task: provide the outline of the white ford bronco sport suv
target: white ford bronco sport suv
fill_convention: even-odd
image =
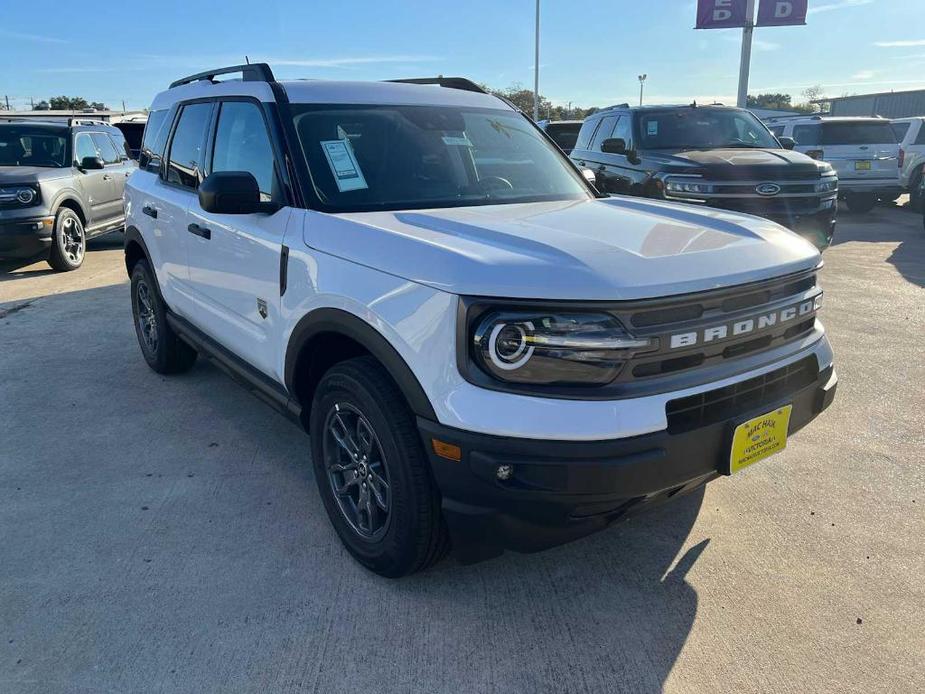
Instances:
[[[812,245],[772,221],[732,212],[629,197],[601,197],[539,127],[508,103],[457,77],[370,83],[311,81],[277,82],[264,64],[250,64],[184,77],[154,99],[136,173],[128,182],[126,252],[136,333],[145,360],[159,374],[186,371],[202,353],[308,430],[315,476],[326,511],[345,546],[362,564],[387,577],[424,569],[452,547],[464,562],[512,551],[535,551],[581,536],[769,456],[831,403],[837,386],[831,349],[818,320],[820,255]],[[216,82],[215,77],[235,72],[244,79]]]

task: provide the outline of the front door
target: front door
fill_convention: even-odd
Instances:
[[[291,208],[284,206],[274,213],[238,214],[233,215],[206,213],[195,199],[187,211],[190,234],[187,240],[190,288],[193,300],[199,304],[196,314],[201,328],[212,337],[263,372],[273,376],[278,361],[276,344],[270,337],[280,321],[280,261],[283,237],[291,217]],[[209,172],[226,171],[243,171],[251,173],[258,182],[262,200],[284,202],[278,171],[263,109],[257,102],[246,100],[228,100],[220,103],[215,126]]]
[[[79,173],[77,179],[84,193],[87,204],[87,226],[93,226],[105,221],[112,213],[112,197],[111,174],[107,173],[105,169],[82,169],[78,166],[86,157],[100,158],[100,154],[89,132],[81,132],[76,134],[74,143],[75,163]]]

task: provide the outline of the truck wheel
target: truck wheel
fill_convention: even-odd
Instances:
[[[165,306],[157,290],[156,280],[146,261],[140,260],[134,266],[131,276],[131,287],[132,309],[136,335],[144,357],[149,366],[157,373],[166,374],[181,373],[192,367],[197,357],[197,352],[177,335],[167,323]]]
[[[359,357],[336,364],[322,378],[315,392],[309,422],[313,466],[318,489],[329,517],[342,542],[355,559],[374,572],[385,577],[399,577],[425,569],[443,557],[449,549],[448,535],[441,513],[440,500],[412,413],[398,388],[377,361],[370,357]]]
[[[84,259],[86,248],[86,238],[82,223],[78,215],[72,210],[66,207],[60,209],[55,218],[52,242],[48,263],[55,271],[71,271],[80,267]]]
[[[909,192],[909,207],[914,211],[922,211],[923,196],[922,183],[923,168],[919,167],[910,177]]]
[[[849,211],[856,214],[869,212],[874,208],[877,202],[877,195],[866,193],[857,193],[846,195],[846,203]]]

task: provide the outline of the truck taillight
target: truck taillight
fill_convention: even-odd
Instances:
[[[898,159],[898,166],[901,170],[904,164],[905,153],[903,148],[899,148]]]
[[[806,153],[808,157],[818,160],[823,160],[824,156],[824,151],[821,149],[815,149],[813,150],[808,150]]]

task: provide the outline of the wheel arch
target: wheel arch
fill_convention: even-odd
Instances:
[[[310,409],[315,388],[326,370],[340,361],[367,353],[376,358],[400,389],[414,414],[436,422],[436,414],[420,383],[405,360],[381,333],[357,316],[341,309],[323,308],[312,311],[303,317],[294,328],[287,345],[284,373],[285,387],[302,408],[303,419]]]
[[[52,215],[56,215],[60,208],[66,207],[74,211],[80,219],[82,224],[86,226],[89,218],[86,210],[78,195],[74,192],[68,190],[59,194],[52,203],[51,210]]]

